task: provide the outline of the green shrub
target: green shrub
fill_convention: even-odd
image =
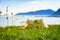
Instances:
[[[39,25],[34,27],[23,29],[21,28],[23,27],[13,26],[12,26],[4,28],[0,28],[0,40],[60,40],[60,25],[49,25],[49,27],[47,28],[38,28],[41,26]],[[37,25],[37,24],[36,23],[36,25]],[[2,30],[3,30],[3,31],[2,32]]]

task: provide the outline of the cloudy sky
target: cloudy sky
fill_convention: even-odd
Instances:
[[[2,10],[4,15],[5,12],[6,14],[6,8],[8,5],[9,12],[8,10],[9,14],[12,12],[15,14],[20,12],[24,12],[33,11],[45,9],[51,9],[56,11],[56,10],[60,8],[60,0],[0,0],[0,10]]]

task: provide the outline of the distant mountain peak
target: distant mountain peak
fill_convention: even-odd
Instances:
[[[46,9],[52,11],[54,10],[51,9]]]
[[[56,11],[60,11],[60,7],[59,9]]]
[[[60,17],[60,8],[53,14],[51,15],[55,17]]]
[[[54,13],[56,14],[60,14],[60,8]]]

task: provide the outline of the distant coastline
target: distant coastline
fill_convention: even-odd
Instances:
[[[44,10],[39,10],[34,12],[30,12],[20,13],[15,14],[17,15],[41,15],[43,18],[43,16],[54,17],[60,17],[60,8],[56,11],[54,11],[50,9]]]

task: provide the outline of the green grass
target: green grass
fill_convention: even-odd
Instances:
[[[49,25],[49,27],[47,28],[42,28],[38,27],[40,28],[34,27],[33,27],[22,29],[24,27],[16,26],[9,26],[4,28],[0,27],[0,40],[60,40],[60,25]]]

